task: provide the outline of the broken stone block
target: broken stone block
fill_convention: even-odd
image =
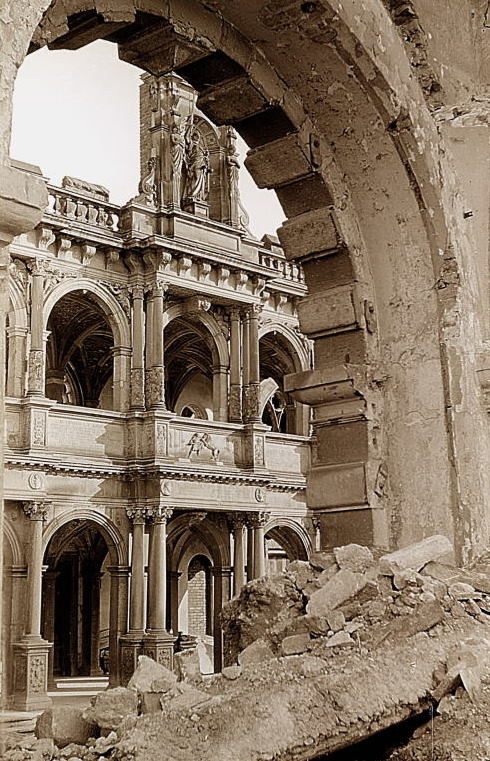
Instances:
[[[341,631],[334,634],[328,639],[326,643],[327,647],[334,647],[345,646],[355,644],[354,640],[352,638],[348,632]]]
[[[306,651],[311,643],[311,639],[309,634],[305,633],[303,634],[298,634],[287,637],[282,641],[281,645],[282,655],[291,655],[300,654]]]
[[[161,699],[161,705],[163,710],[170,711],[184,711],[193,708],[202,703],[210,699],[209,695],[193,686],[183,682],[179,682],[168,692],[163,695]]]
[[[442,621],[444,615],[444,611],[439,601],[424,603],[414,610],[409,609],[411,613],[402,616],[382,626],[376,633],[373,640],[374,646],[378,646],[381,642],[394,635],[401,637],[410,637],[422,631],[427,631]]]
[[[286,574],[291,579],[298,589],[303,590],[316,581],[317,573],[314,571],[309,562],[297,560],[288,564],[286,568]]]
[[[37,718],[35,729],[35,734],[37,738],[51,738],[58,747],[62,748],[70,744],[85,744],[89,738],[99,735],[98,726],[94,723],[83,718],[83,710],[74,706],[54,706],[46,710]]]
[[[468,600],[474,598],[476,593],[474,587],[470,585],[463,582],[455,582],[448,587],[448,593],[451,598],[458,600]]]
[[[284,576],[266,577],[249,582],[241,591],[239,596],[224,605],[221,614],[224,639],[224,661],[226,666],[236,662],[239,653],[254,641],[263,637],[265,632],[273,627],[278,630],[281,626],[285,626],[294,619],[304,614],[304,596],[289,577]]]
[[[179,680],[200,680],[202,675],[201,674],[200,659],[197,647],[174,654],[174,663],[178,676]]]
[[[307,605],[307,614],[323,617],[327,615],[327,613],[345,602],[352,597],[366,585],[367,579],[364,574],[358,574],[346,569],[341,570],[321,588],[312,595]]]
[[[222,674],[224,678],[234,681],[240,676],[242,672],[242,667],[237,664],[235,665],[229,666],[222,669]]]
[[[339,569],[338,565],[335,563],[329,567],[321,572],[316,581],[317,586],[318,588],[324,586],[332,578],[338,573]],[[312,590],[310,594],[314,592],[317,590]]]
[[[417,586],[422,587],[425,578],[415,570],[409,568],[395,573],[393,576],[393,585],[397,590],[401,590],[408,586]]]
[[[138,658],[138,665],[127,685],[128,689],[135,690],[139,692],[164,692],[177,682],[176,674],[146,655],[140,655]]]
[[[418,571],[431,561],[434,561],[443,556],[453,551],[452,545],[448,538],[442,535],[434,535],[421,541],[381,557],[379,561],[379,569],[381,574],[390,576],[397,572],[408,568]]]
[[[374,562],[373,555],[368,547],[353,543],[340,547],[334,548],[333,552],[337,563],[340,569],[346,569],[358,573],[362,573],[372,566]]]
[[[439,581],[430,577],[424,577],[424,582],[422,586],[422,592],[429,592],[433,594],[437,600],[442,600],[447,593],[447,586],[441,581]]]
[[[102,729],[115,729],[125,717],[132,716],[136,717],[138,712],[138,695],[135,689],[131,689],[123,687],[115,687],[99,693],[92,699],[92,705],[82,713],[84,720],[97,724]]]
[[[238,662],[240,666],[259,663],[274,657],[274,654],[269,644],[263,639],[261,638],[253,642],[240,653],[238,657]]]
[[[335,565],[335,557],[333,552],[315,552],[310,555],[309,562],[312,567],[320,571],[325,570]]]
[[[328,623],[328,628],[334,632],[340,631],[344,626],[346,622],[344,613],[340,610],[336,610],[330,611],[326,614],[326,620]]]
[[[167,692],[144,692],[140,694],[140,710],[141,714],[150,714],[155,713],[161,711],[161,699]]]

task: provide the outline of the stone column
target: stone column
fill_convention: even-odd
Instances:
[[[40,260],[37,260],[30,265],[31,277],[30,300],[30,348],[28,362],[28,386],[27,391],[28,395],[33,395],[44,396],[44,372],[43,307],[44,276]]]
[[[233,595],[236,596],[245,584],[245,568],[244,545],[244,536],[245,516],[236,513],[230,520],[231,525],[233,530],[234,546],[233,575]]]
[[[53,643],[55,634],[54,628],[55,618],[55,608],[56,580],[59,575],[59,571],[48,568],[44,573],[43,584],[44,589],[42,610],[43,616],[43,621],[42,630],[43,638],[47,641]],[[48,689],[51,690],[55,688],[54,669],[54,648],[51,647],[48,654]]]
[[[151,521],[150,530],[150,544],[148,568],[147,623],[147,633],[144,639],[144,650],[145,654],[172,669],[174,638],[166,630],[167,567],[166,558],[166,526],[173,512],[172,508],[164,506],[157,506],[148,509],[148,515]]]
[[[242,325],[242,419],[246,419],[247,402],[248,388],[250,380],[250,314],[249,310],[245,310],[243,314]]]
[[[129,407],[130,373],[131,349],[127,347],[115,346],[112,351],[113,359],[113,405],[115,410],[123,412],[127,411]]]
[[[23,503],[24,512],[30,519],[30,539],[27,578],[27,603],[25,631],[21,641],[13,645],[14,655],[14,707],[20,710],[33,710],[50,706],[51,701],[47,694],[49,651],[53,645],[41,638],[42,570],[43,551],[42,544],[43,522],[46,517],[49,503],[45,501],[30,501]]]
[[[130,584],[129,619],[129,631],[120,640],[121,683],[126,684],[137,666],[137,660],[142,651],[145,628],[145,612],[144,608],[145,586],[144,540],[145,532],[146,512],[144,508],[136,507],[131,507],[126,510],[128,517],[132,522],[131,579]]]
[[[223,604],[230,599],[231,581],[231,575],[232,569],[228,567],[214,567],[212,571],[214,583],[213,619],[214,657],[214,672],[220,672],[224,664],[223,641],[223,632],[221,626],[221,612]]]
[[[242,357],[241,346],[241,320],[240,311],[237,307],[230,310],[230,386],[229,409],[229,420],[232,422],[242,422],[242,397],[241,374],[241,361]]]
[[[245,389],[245,404],[244,417],[247,422],[260,422],[259,396],[260,382],[259,334],[259,318],[261,310],[260,305],[252,305],[247,313],[248,331],[248,349],[249,353],[248,372],[248,384]]]
[[[121,684],[122,678],[122,672],[119,648],[119,641],[122,635],[127,634],[128,590],[129,567],[125,566],[111,566],[106,569],[110,574],[110,604],[109,627],[109,685],[112,687]]]
[[[131,290],[132,296],[131,328],[132,332],[132,353],[131,376],[131,392],[130,405],[131,409],[143,409],[145,404],[144,387],[144,351],[145,337],[144,333],[145,329],[144,306],[144,290],[142,285],[134,285]]]
[[[254,555],[254,578],[259,578],[265,575],[267,571],[266,566],[265,532],[264,530],[266,525],[270,518],[270,513],[266,512],[255,513],[252,517],[253,527]]]
[[[90,581],[90,600],[91,618],[90,641],[90,676],[99,676],[103,674],[100,666],[99,653],[100,641],[99,643],[100,629],[100,601],[101,579],[103,574],[99,572],[93,572]]]
[[[250,518],[248,516],[246,526],[247,524],[247,581],[251,581],[254,577],[254,541],[253,526]]]
[[[19,398],[23,396],[24,392],[25,360],[26,344],[27,328],[12,327],[7,329],[8,348],[8,352],[6,392],[7,396]]]
[[[212,367],[213,377],[213,405],[214,419],[218,421],[226,421],[228,417],[228,405],[227,401],[228,379],[228,367],[220,365]]]
[[[163,323],[164,296],[167,289],[167,284],[157,283],[152,287],[149,296],[151,307],[147,320],[151,327],[147,332],[148,350],[146,380],[146,396],[147,406],[158,409],[165,409],[164,364],[164,346]]]
[[[46,184],[42,177],[11,166],[6,156],[4,161],[0,162],[0,357],[5,357],[5,319],[9,306],[9,270],[10,256],[7,247],[15,237],[36,227],[43,217],[48,200]],[[4,435],[0,439],[0,540],[3,538],[3,485]],[[4,420],[5,408],[5,361],[0,363],[0,419]],[[4,673],[8,668],[4,658],[5,650],[0,647],[0,672]],[[0,620],[2,620],[3,595],[2,590],[3,574],[0,574]],[[6,697],[3,690],[4,683],[2,678],[2,694],[0,698],[0,707],[6,706]],[[0,542],[0,568],[3,568],[3,541]],[[27,674],[25,658],[21,666]],[[11,653],[7,660],[12,661]],[[26,681],[25,677],[19,681]]]
[[[179,611],[179,580],[182,575],[180,572],[172,571],[170,573],[170,626],[173,636],[178,637],[179,625],[178,617]]]

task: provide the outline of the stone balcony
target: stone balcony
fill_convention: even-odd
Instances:
[[[28,495],[22,474],[23,470],[42,470],[46,473],[100,477],[126,478],[137,474],[164,477],[175,507],[222,507],[226,509],[258,509],[263,501],[272,508],[278,493],[283,507],[285,498],[292,515],[297,510],[304,512],[305,477],[310,465],[310,450],[308,437],[271,432],[267,427],[184,418],[165,412],[125,413],[58,404],[47,399],[34,402],[8,398],[6,408],[6,458],[7,466],[6,491],[9,499],[25,499]],[[40,423],[35,420],[43,420],[45,427],[44,437],[39,436]],[[192,449],[193,438],[199,444]]]

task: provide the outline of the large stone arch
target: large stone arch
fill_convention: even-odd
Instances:
[[[283,548],[291,559],[307,560],[312,551],[312,545],[311,538],[305,528],[297,521],[291,518],[279,517],[274,517],[266,525],[264,529],[264,534],[269,536],[277,541]]]
[[[44,328],[46,329],[50,314],[55,304],[64,296],[72,292],[81,291],[90,293],[105,314],[113,332],[115,346],[128,348],[131,346],[130,329],[128,319],[121,305],[108,289],[97,281],[86,278],[75,279],[77,280],[67,280],[58,284],[53,290],[49,292],[44,302]]]
[[[212,343],[211,348],[213,356],[213,362],[225,367],[229,365],[229,352],[226,340],[218,322],[214,315],[203,310],[193,313],[196,322],[206,328],[212,339]],[[163,313],[163,330],[175,319],[187,315],[186,309],[183,303],[173,305]]]
[[[229,534],[224,526],[212,520],[207,516],[201,519],[201,514],[195,521],[192,512],[183,512],[172,520],[168,525],[168,542],[172,547],[172,570],[176,571],[182,551],[188,540],[189,533],[193,532],[199,537],[208,550],[215,566],[220,567],[228,567],[231,561],[229,543]]]
[[[299,312],[302,329],[315,340],[317,374],[292,381],[290,386],[313,406],[349,409],[336,427],[329,416],[318,431],[319,462],[310,479],[310,499],[326,490],[339,493],[332,504],[315,504],[335,542],[345,539],[352,526],[363,527],[359,539],[396,544],[439,529],[455,537],[460,553],[485,542],[490,533],[486,517],[488,494],[486,422],[479,407],[475,351],[467,353],[464,346],[481,344],[475,312],[478,291],[468,238],[457,235],[462,209],[449,162],[440,157],[438,133],[398,34],[381,0],[369,0],[360,15],[355,2],[279,3],[218,4],[219,14],[197,2],[174,2],[165,4],[166,17],[177,29],[179,72],[200,89],[199,107],[216,123],[233,122],[252,148],[247,165],[260,186],[274,187],[289,219],[280,234],[288,258],[303,260],[310,294]],[[160,14],[159,2],[134,2],[114,11],[107,0],[87,2],[54,2],[33,44],[70,45],[67,15],[92,9],[106,22],[131,22],[137,9]],[[6,80],[8,89],[45,4],[39,3],[26,18],[12,55],[6,50]],[[347,439],[358,446],[349,463],[332,461],[331,452],[344,448]],[[127,47],[120,56],[135,63],[144,63]],[[6,156],[9,131],[8,124],[0,145]],[[221,59],[226,76],[219,76],[216,61]],[[224,51],[234,63],[219,58],[218,50]],[[474,441],[485,441],[476,451]],[[4,102],[9,117],[9,97]]]
[[[298,332],[279,321],[272,321],[261,325],[259,329],[259,340],[271,333],[279,333],[285,341],[290,346],[291,355],[294,365],[294,371],[299,372],[309,370],[311,361],[310,354],[305,342],[298,333]]]
[[[87,521],[95,524],[102,535],[107,545],[109,553],[111,564],[115,566],[127,566],[128,562],[128,550],[127,543],[115,523],[103,513],[93,508],[77,508],[62,513],[54,518],[48,523],[43,532],[43,553],[45,553],[50,541],[61,527],[73,521]]]

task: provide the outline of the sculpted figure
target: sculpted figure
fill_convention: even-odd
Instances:
[[[157,160],[155,157],[151,157],[148,161],[147,167],[148,167],[147,173],[140,182],[139,191],[144,197],[146,202],[151,205],[156,205],[157,198],[156,197],[156,170]]]
[[[184,135],[178,125],[173,125],[171,129],[170,142],[171,140],[171,158],[174,174],[175,177],[179,178],[181,173],[183,163],[185,155],[185,151],[186,147]]]
[[[187,137],[186,165],[187,173],[184,196],[186,198],[195,200],[206,201],[208,196],[208,175],[210,171],[209,158],[209,153],[205,147],[204,141],[199,131],[191,128]]]

